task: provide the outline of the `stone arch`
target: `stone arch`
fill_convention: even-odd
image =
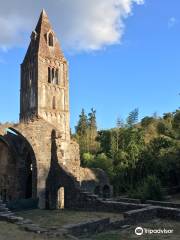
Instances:
[[[94,194],[100,196],[101,194],[101,189],[99,185],[97,186],[96,186],[94,190]]]
[[[103,196],[103,198],[110,198],[111,193],[110,186],[106,185],[105,184],[102,190]]]
[[[37,196],[37,163],[35,153],[32,145],[27,138],[27,136],[24,136],[21,132],[14,128],[10,127],[9,129],[22,139],[22,143],[20,147],[20,152],[23,156],[23,161],[25,161],[24,166],[24,170],[23,170],[25,175],[24,176],[24,198],[36,198]]]

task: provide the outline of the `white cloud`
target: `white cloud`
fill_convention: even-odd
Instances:
[[[132,12],[133,4],[143,4],[145,0],[48,0],[44,1],[38,0],[34,1],[14,0],[5,0],[7,1],[0,0],[1,7],[0,10],[0,27],[1,31],[0,38],[0,48],[3,49],[23,44],[25,39],[25,34],[30,32],[34,28],[37,21],[37,18],[42,8],[45,8],[56,32],[61,41],[63,47],[69,50],[81,51],[82,50],[88,51],[89,50],[97,50],[109,45],[116,44],[121,41],[125,26],[124,25],[124,19],[128,17]]]
[[[168,27],[171,28],[175,26],[177,22],[177,19],[175,17],[171,17],[168,22]]]

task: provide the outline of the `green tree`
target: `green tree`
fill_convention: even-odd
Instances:
[[[154,118],[152,117],[144,117],[141,121],[141,126],[145,128],[146,128],[151,124],[154,122]]]
[[[174,129],[176,133],[175,134],[178,139],[180,139],[180,110],[177,110],[174,116],[173,123],[172,122],[173,128]]]
[[[130,112],[128,117],[127,118],[127,125],[128,127],[132,127],[134,124],[138,122],[139,111],[138,108],[135,108],[134,110]]]
[[[78,123],[76,127],[76,133],[80,136],[88,134],[87,133],[88,123],[87,114],[86,116],[85,112],[83,108],[80,115],[79,114],[79,119]]]
[[[98,135],[96,139],[100,144],[100,151],[105,153],[106,155],[110,157],[111,153],[110,155],[111,149],[111,130],[102,130],[98,132]]]
[[[88,139],[89,151],[93,153],[96,153],[99,149],[99,144],[96,140],[98,132],[97,134],[97,128],[96,115],[96,111],[92,108],[90,113],[88,115]]]
[[[80,115],[79,116],[79,120],[77,125],[75,129],[76,129],[76,138],[80,146],[80,149],[81,157],[84,152],[88,152],[89,151],[88,146],[88,119],[86,114],[85,113],[84,109],[82,109],[82,111]]]

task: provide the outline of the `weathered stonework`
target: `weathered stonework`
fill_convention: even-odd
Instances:
[[[49,22],[47,15],[43,9],[36,28],[32,33],[30,44],[22,64],[21,65],[21,80],[20,103],[20,124],[12,124],[0,125],[0,196],[5,201],[9,201],[24,198],[39,198],[39,208],[51,208],[76,207],[81,197],[81,191],[85,191],[97,194],[104,197],[110,197],[112,190],[109,181],[105,173],[99,169],[93,170],[80,167],[79,145],[70,138],[69,114],[69,90],[68,67],[67,61],[64,57],[54,32]]]

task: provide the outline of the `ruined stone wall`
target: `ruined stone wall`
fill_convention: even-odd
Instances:
[[[34,121],[31,121],[14,125],[9,125],[10,129],[26,140],[32,148],[35,156],[33,164],[33,169],[36,170],[36,175],[37,176],[33,175],[33,180],[37,185],[37,191],[34,191],[33,197],[39,197],[39,204],[40,208],[45,208],[46,188],[46,181],[50,170],[51,164],[51,160],[53,156],[52,149],[52,132],[55,131],[55,139],[57,147],[56,152],[59,165],[62,165],[69,168],[69,172],[74,172],[73,168],[77,170],[76,165],[80,166],[80,162],[77,154],[75,154],[77,159],[73,158],[70,165],[70,154],[71,150],[70,145],[74,146],[74,143],[70,144],[70,141],[66,141],[62,139],[60,131],[50,124],[42,119],[34,119]],[[18,163],[18,173],[20,180],[25,182],[25,172],[23,176],[24,167],[23,163],[25,164],[26,159],[23,155],[19,153],[19,157],[16,153],[16,159]],[[18,148],[19,152],[24,151],[20,149],[24,147],[20,145]],[[51,182],[52,186],[55,182]],[[14,144],[17,145],[17,140]],[[19,192],[19,196],[24,197],[20,194]],[[21,145],[24,143],[19,143]],[[8,128],[8,125],[5,127]],[[20,186],[23,188],[23,185]]]
[[[33,198],[39,198],[39,208],[46,208],[47,196],[47,185],[51,192],[52,191],[50,203],[51,201],[54,209],[57,199],[57,192],[60,187],[65,187],[65,205],[69,207],[77,205],[80,192],[82,190],[94,193],[96,187],[99,187],[100,195],[104,186],[110,186],[109,180],[103,170],[95,169],[81,168],[80,163],[79,146],[76,142],[64,140],[61,136],[60,131],[43,119],[38,118],[28,122],[14,125],[10,125],[10,130],[14,131],[21,140],[17,139],[13,145],[17,148],[16,161],[17,162],[16,167],[17,169],[16,174],[19,178],[15,180],[18,184],[20,191],[17,190],[17,195],[22,198],[24,197],[25,188],[24,184],[27,176],[26,171],[26,162],[28,150],[27,150],[27,145],[32,147],[33,156],[31,156],[32,160],[33,186]],[[56,167],[54,167],[53,162],[55,162]]]
[[[16,197],[17,188],[16,183],[16,164],[14,159],[8,148],[8,147],[4,142],[0,141],[0,198],[4,200],[10,200],[15,197]]]
[[[5,134],[2,136],[0,136],[0,143],[2,147],[0,149],[0,157],[1,155],[0,164],[1,174],[0,174],[3,178],[3,173],[9,177],[5,178],[4,177],[6,184],[7,195],[6,200],[8,201],[12,199],[15,200],[15,199],[26,198],[26,192],[27,188],[26,184],[28,180],[29,174],[29,172],[31,168],[31,164],[30,162],[28,166],[28,161],[32,159],[33,163],[35,163],[33,151],[30,144],[26,141],[21,136],[17,134],[13,131],[9,129],[7,129]],[[32,186],[30,186],[30,193],[34,198],[36,195],[36,185],[37,185],[35,176],[31,176],[33,177]],[[0,189],[5,189],[3,186]],[[6,166],[6,168],[4,168],[4,163]],[[11,185],[12,186],[12,190],[14,191],[11,191]],[[9,195],[8,192],[12,192]]]
[[[36,121],[18,125],[15,129],[27,139],[32,147],[35,154],[35,159],[36,163],[34,163],[34,167],[38,168],[37,169],[37,196],[39,199],[39,204],[40,208],[44,208],[45,206],[45,198],[46,178],[47,178],[50,167],[51,151],[51,136],[52,126],[48,126],[50,125],[44,121],[40,120],[36,120]]]
[[[3,124],[0,124],[0,135],[4,135],[6,133],[6,129],[9,127],[13,126],[15,124],[11,123],[7,123]]]
[[[27,123],[21,123],[12,128],[15,130],[25,138],[26,138],[30,145],[31,145],[35,155],[36,161],[34,164],[37,169],[37,196],[39,199],[39,204],[40,208],[45,208],[46,188],[46,182],[51,166],[52,157],[56,154],[57,158],[58,164],[66,167],[67,171],[72,174],[76,177],[81,172],[79,171],[80,165],[79,152],[77,151],[78,147],[76,143],[65,140],[61,138],[61,132],[52,125],[40,118]],[[52,132],[56,133],[55,134],[56,152],[52,152]],[[50,183],[53,185],[56,183],[52,182]],[[70,150],[74,149],[74,151]]]

